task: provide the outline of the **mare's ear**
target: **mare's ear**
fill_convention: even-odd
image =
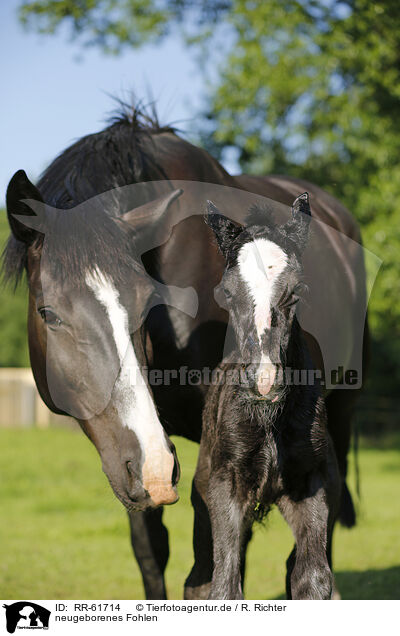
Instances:
[[[120,218],[124,223],[128,224],[130,228],[134,233],[134,241],[141,254],[151,249],[162,245],[169,237],[172,231],[173,227],[180,219],[174,221],[174,213],[176,212],[172,205],[183,193],[183,189],[176,189],[154,200],[137,207],[123,214]]]
[[[307,191],[296,198],[292,205],[292,219],[284,226],[289,236],[298,246],[301,252],[305,249],[308,240],[309,228],[311,217],[311,210],[309,202],[309,196]]]
[[[222,215],[216,206],[211,201],[207,201],[207,212],[204,217],[205,221],[212,229],[216,238],[218,246],[222,254],[226,258],[233,242],[241,233],[245,229],[241,225]]]
[[[8,221],[12,232],[15,238],[29,246],[33,243],[42,225],[45,206],[41,195],[39,191],[29,180],[24,170],[19,170],[14,175],[10,181],[7,190],[6,201]]]

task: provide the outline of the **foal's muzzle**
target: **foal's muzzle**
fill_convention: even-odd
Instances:
[[[256,382],[256,387],[259,394],[265,397],[270,393],[272,388],[273,388],[276,376],[276,368],[274,364],[268,363],[260,366],[257,373]]]
[[[281,371],[274,363],[261,363],[259,364],[250,365],[247,369],[247,374],[250,390],[259,398],[269,399],[274,402],[278,399],[279,390],[281,375]]]

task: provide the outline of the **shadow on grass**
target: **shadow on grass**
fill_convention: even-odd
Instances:
[[[359,442],[360,449],[388,450],[400,451],[400,433],[397,431],[392,431],[381,434],[373,433],[366,435],[361,432]]]
[[[349,572],[345,571],[336,573],[336,578],[337,584],[343,599],[368,600],[396,600],[400,599],[400,565],[380,570],[367,570],[363,572]]]
[[[396,600],[400,599],[400,566],[396,566],[385,569],[379,570],[368,570],[361,572],[343,571],[345,572],[336,572],[335,576],[338,588],[341,594],[343,600]],[[286,596],[283,594],[276,597],[274,600],[285,600]]]

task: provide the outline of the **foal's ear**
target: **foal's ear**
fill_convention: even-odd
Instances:
[[[285,228],[291,238],[298,246],[302,252],[306,246],[308,238],[309,228],[311,217],[311,211],[309,201],[309,196],[307,191],[296,198],[292,205],[292,219],[286,224]]]
[[[222,254],[226,258],[233,242],[241,233],[245,229],[241,225],[224,216],[211,201],[207,201],[207,212],[204,217],[205,221],[212,229],[216,238],[218,246]]]
[[[292,208],[292,218],[296,220],[301,213],[311,218],[311,211],[309,201],[309,196],[307,192],[305,192],[297,197],[293,203]]]
[[[183,193],[183,189],[176,189],[154,200],[137,207],[127,212],[120,217],[123,222],[129,225],[130,229],[134,231],[134,241],[138,250],[142,253],[163,244],[169,237],[175,224],[179,222],[180,218],[174,218],[177,212],[172,205]]]
[[[39,191],[29,180],[24,170],[19,170],[13,176],[7,188],[6,201],[8,221],[12,232],[15,238],[29,246],[33,243],[41,226],[43,220],[40,216],[40,212],[44,211],[44,204],[43,199]]]

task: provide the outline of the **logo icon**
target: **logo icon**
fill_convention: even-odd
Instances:
[[[49,619],[51,612],[47,609],[37,604],[30,601],[20,601],[9,605],[5,604],[3,606],[6,611],[6,626],[9,633],[13,634],[17,628],[20,629],[48,629]]]

